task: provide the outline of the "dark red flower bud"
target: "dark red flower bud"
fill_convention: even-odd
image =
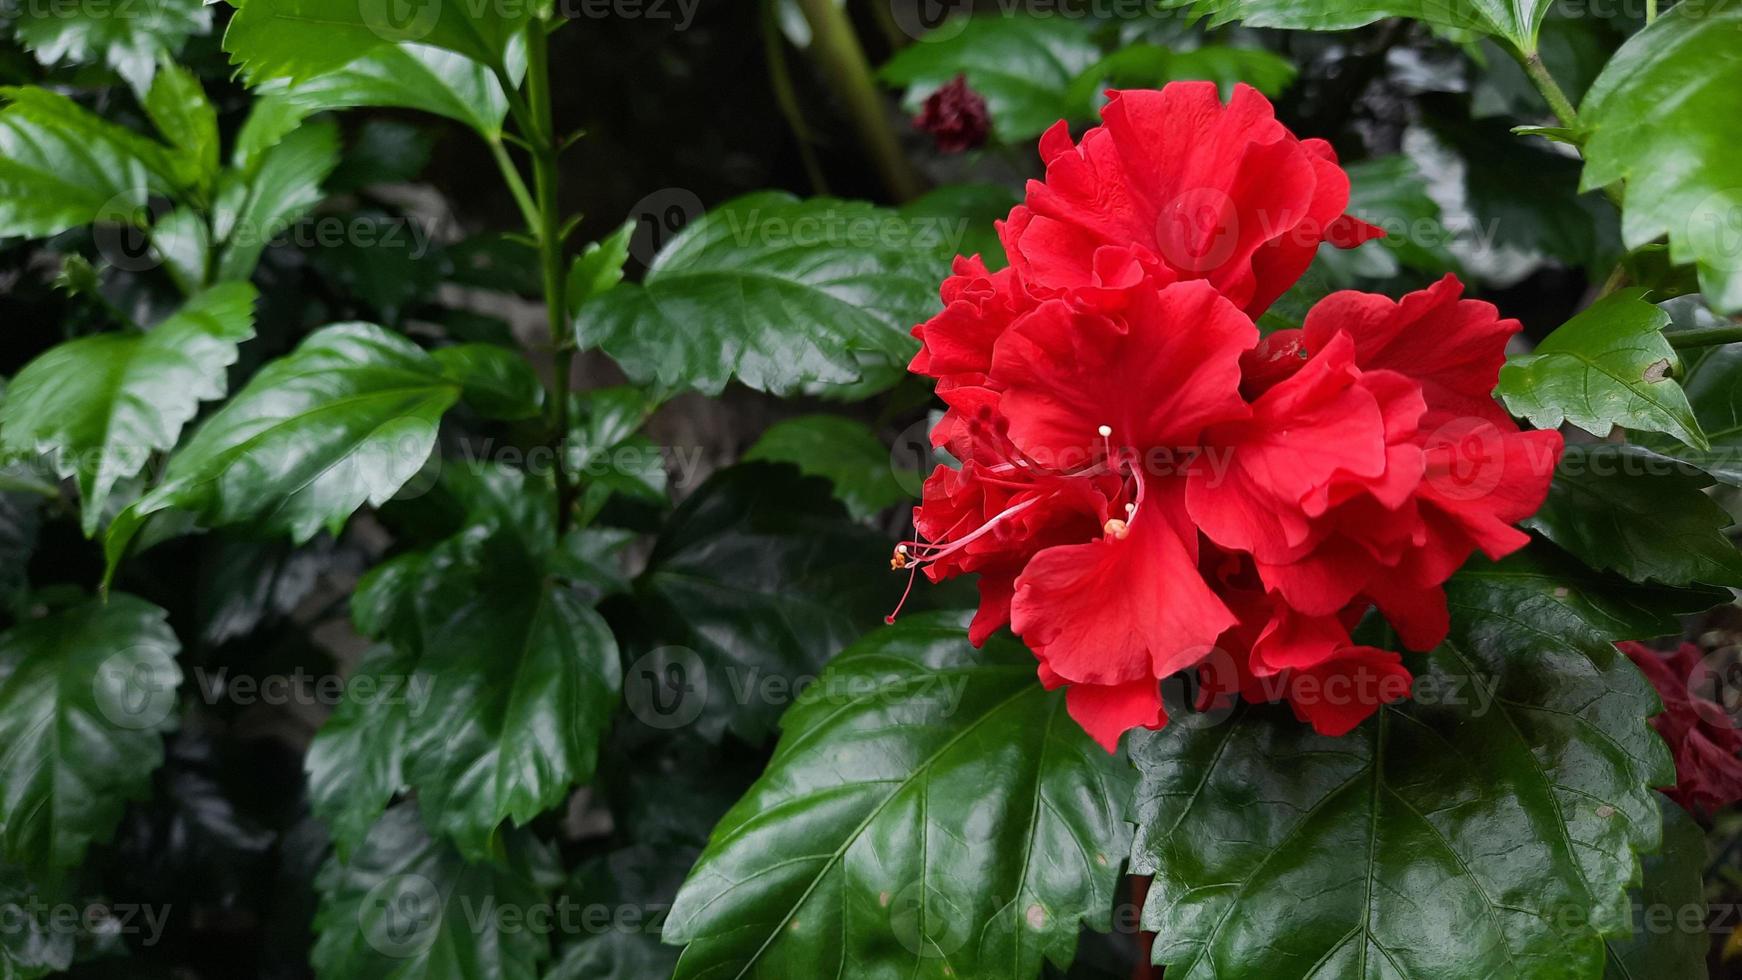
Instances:
[[[959,75],[927,98],[914,122],[916,128],[933,136],[940,152],[958,153],[984,145],[989,133],[990,120],[986,99],[968,86],[965,76]]]

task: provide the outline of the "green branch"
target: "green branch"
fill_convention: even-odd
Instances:
[[[1742,325],[1731,325],[1666,332],[1664,335],[1672,347],[1678,349],[1686,349],[1737,343],[1742,343]]]

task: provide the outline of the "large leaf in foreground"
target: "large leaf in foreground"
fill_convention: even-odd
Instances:
[[[386,812],[348,862],[330,858],[315,882],[322,899],[313,924],[318,937],[310,958],[321,980],[538,980],[540,963],[550,955],[548,935],[522,918],[516,928],[499,927],[498,915],[534,913],[549,906],[541,880],[552,858],[528,835],[514,833],[504,838],[501,861],[467,865],[448,843],[430,837],[419,822],[416,802],[405,802]]]
[[[1742,311],[1742,255],[1735,245],[1742,228],[1742,184],[1737,178],[1735,148],[1742,139],[1742,46],[1735,43],[1742,28],[1742,2],[1717,0],[1696,4],[1678,4],[1620,47],[1584,98],[1580,119],[1590,132],[1583,149],[1587,163],[1582,183],[1590,189],[1625,180],[1624,243],[1633,248],[1667,235],[1672,259],[1696,265],[1703,293],[1715,309],[1726,312]]]
[[[1130,783],[1127,765],[1099,749],[1065,712],[1063,692],[1043,690],[1035,676],[1032,654],[1005,636],[976,651],[967,643],[963,616],[937,613],[877,631],[842,653],[782,721],[783,737],[764,775],[719,825],[673,906],[663,934],[667,942],[687,944],[676,977],[1036,977],[1044,962],[1068,966],[1083,922],[1106,930],[1128,829],[1122,819]]]
[[[81,519],[86,535],[94,533],[115,482],[138,473],[153,452],[173,448],[184,425],[193,418],[201,401],[222,397],[227,387],[226,369],[237,360],[238,345],[253,336],[254,288],[244,283],[223,284],[191,298],[177,313],[148,331],[106,332],[57,345],[27,365],[13,381],[0,415],[0,450],[21,454],[47,453],[61,477],[76,477],[82,502]]]
[[[129,595],[114,594],[105,602],[94,600],[17,626],[0,637],[0,859],[27,866],[66,868],[78,866],[89,844],[108,840],[128,801],[142,797],[164,755],[159,733],[173,724],[181,673],[174,660],[180,647],[161,609]]]
[[[796,679],[815,675],[827,659],[875,623],[900,593],[900,582],[886,576],[888,545],[879,535],[851,522],[822,480],[801,478],[792,467],[761,463],[736,466],[713,476],[675,511],[661,534],[636,589],[648,621],[657,626],[664,641],[692,650],[700,663],[660,665],[665,669],[701,667],[704,676],[684,678],[702,704],[690,717],[704,734],[716,738],[728,727],[750,742],[760,742],[773,726]],[[643,670],[625,680],[627,686],[664,682],[662,672]]]
[[[1742,555],[1723,533],[1734,522],[1726,510],[1702,491],[1713,482],[1706,475],[1649,452],[1629,446],[1568,446],[1541,509],[1525,523],[1597,569],[1613,570],[1630,579],[1676,585],[1697,583],[1742,588]]]
[[[937,308],[936,286],[949,267],[936,226],[866,204],[822,198],[801,201],[783,193],[765,192],[734,199],[689,225],[658,254],[641,284],[621,284],[580,309],[576,331],[581,347],[599,347],[612,356],[637,383],[718,394],[732,378],[759,390],[783,394],[814,384],[840,384],[859,380],[867,367],[883,369],[890,384],[918,346],[908,331]]]
[[[163,145],[101,119],[64,96],[36,87],[0,88],[0,96],[7,104],[0,111],[0,236],[47,237],[97,220],[130,222],[153,194],[165,194],[172,188],[174,168]]]
[[[1597,436],[1606,436],[1617,426],[1667,433],[1694,447],[1705,448],[1708,444],[1683,390],[1674,379],[1681,361],[1661,332],[1670,316],[1643,299],[1643,290],[1631,289],[1615,293],[1592,305],[1549,335],[1531,354],[1511,358],[1502,369],[1497,391],[1510,410],[1529,419],[1538,428],[1552,429],[1568,421]]]
[[[360,505],[381,505],[418,471],[432,450],[441,414],[458,398],[461,385],[445,376],[434,359],[409,341],[372,324],[350,323],[328,326],[313,333],[290,354],[269,364],[195,432],[170,460],[159,485],[117,517],[106,544],[112,568],[146,517],[171,507],[192,513],[206,527],[248,522],[260,531],[284,533],[301,543],[323,527],[338,529]]]
[[[1178,980],[1283,976],[1462,979],[1595,977],[1605,961],[1603,935],[1624,930],[1629,920],[1628,885],[1639,880],[1638,856],[1660,844],[1656,787],[1674,779],[1668,752],[1645,719],[1659,707],[1650,685],[1608,641],[1659,632],[1667,617],[1703,600],[1674,592],[1635,593],[1626,583],[1559,576],[1554,555],[1526,553],[1496,564],[1477,562],[1447,585],[1455,625],[1448,643],[1412,667],[1417,673],[1416,700],[1386,709],[1347,737],[1320,737],[1280,708],[1243,706],[1221,724],[1170,726],[1133,750],[1141,772],[1134,871],[1156,875],[1143,916],[1144,928],[1158,932],[1154,956]]]
[[[907,88],[904,104],[915,109],[931,92],[963,74],[971,88],[985,98],[995,134],[1003,142],[1012,143],[1032,138],[1061,119],[1086,119],[1092,115],[1091,94],[1072,84],[1101,56],[1092,34],[1093,25],[1079,18],[1004,15],[991,13],[945,22],[920,42],[904,48],[879,70],[883,82]]]

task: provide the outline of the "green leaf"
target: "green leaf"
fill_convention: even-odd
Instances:
[[[878,71],[881,80],[892,87],[906,87],[903,105],[915,110],[933,91],[963,74],[971,88],[985,97],[996,137],[1009,144],[1034,137],[1061,119],[1089,119],[1093,113],[1092,103],[1072,83],[1100,58],[1101,52],[1092,35],[1092,23],[1080,18],[986,14],[947,21],[920,41],[901,50]]]
[[[419,44],[382,46],[338,69],[294,83],[284,78],[265,79],[253,86],[257,100],[233,150],[236,165],[245,168],[307,116],[324,111],[367,106],[409,108],[456,120],[491,140],[500,138],[508,103],[495,76],[486,66],[452,52]]]
[[[1035,978],[1046,961],[1062,969],[1072,961],[1081,925],[1107,930],[1129,828],[1123,820],[1131,774],[1122,760],[1098,748],[1065,712],[1063,691],[1047,692],[1036,679],[1032,654],[1009,637],[997,637],[978,652],[968,645],[961,614],[922,616],[876,632],[841,653],[782,720],[782,738],[764,775],[718,826],[673,906],[663,935],[666,942],[687,944],[675,976],[808,977],[824,975]]]
[[[1021,198],[1013,189],[1000,184],[958,184],[938,187],[903,205],[899,211],[904,218],[917,223],[932,223],[939,228],[946,254],[966,256],[979,255],[990,270],[997,270],[1008,264],[1002,243],[998,237],[995,222],[1004,219]]]
[[[762,391],[785,394],[813,384],[839,384],[858,380],[866,370],[861,357],[891,385],[917,347],[908,331],[937,308],[936,285],[948,269],[936,228],[866,204],[822,198],[801,201],[783,193],[765,192],[734,199],[687,227],[657,256],[641,284],[621,284],[580,310],[576,333],[582,348],[599,347],[614,358],[634,382],[670,391],[691,388],[717,395],[731,378]]]
[[[162,145],[95,116],[65,97],[36,87],[4,87],[0,96],[7,104],[0,111],[0,236],[46,237],[99,220],[134,222],[152,194],[168,194],[173,187],[175,169]]]
[[[490,344],[474,343],[436,349],[431,355],[447,376],[462,385],[464,400],[484,418],[511,420],[531,418],[539,414],[543,406],[544,390],[531,366],[518,352]]]
[[[744,455],[744,461],[762,460],[792,463],[807,475],[824,477],[832,482],[836,496],[854,517],[865,518],[911,498],[896,470],[890,449],[860,423],[839,415],[812,415],[788,419],[771,426]]]
[[[171,457],[159,485],[124,511],[111,528],[106,545],[111,573],[145,518],[171,507],[187,511],[208,527],[248,522],[257,533],[285,533],[300,544],[324,527],[337,531],[360,505],[381,505],[421,468],[433,448],[440,415],[458,399],[461,387],[443,374],[434,359],[407,340],[371,324],[351,323],[325,327],[308,336],[294,352],[266,365]]]
[[[1598,188],[1621,180],[1627,182],[1621,234],[1628,247],[1637,247],[1667,234],[1673,260],[1697,265],[1702,290],[1713,308],[1726,313],[1742,310],[1742,253],[1736,239],[1742,228],[1742,182],[1738,181],[1734,148],[1742,137],[1742,49],[1735,42],[1742,25],[1742,2],[1719,0],[1709,3],[1677,5],[1622,45],[1593,84],[1582,104],[1580,119],[1586,130],[1584,188]]]
[[[157,76],[143,102],[144,107],[164,140],[176,151],[169,157],[176,170],[177,182],[186,186],[203,188],[209,186],[219,168],[219,139],[216,112],[193,73],[177,65],[169,64]]]
[[[571,318],[583,304],[609,291],[622,281],[623,268],[629,257],[629,248],[636,226],[634,220],[625,223],[605,239],[589,244],[570,266],[566,283],[566,297]]]
[[[266,246],[322,199],[321,184],[338,163],[339,149],[336,126],[317,122],[303,125],[265,152],[253,172],[226,171],[213,208],[212,225],[215,237],[224,244],[217,266],[218,280],[248,280]]]
[[[502,860],[468,865],[447,843],[430,837],[419,823],[417,803],[405,802],[387,811],[347,863],[334,856],[322,867],[315,885],[322,898],[313,923],[318,937],[310,958],[321,980],[539,980],[539,964],[549,957],[548,935],[523,919],[517,928],[498,927],[495,915],[536,912],[550,907],[541,879],[553,858],[540,844],[524,833],[505,836]]]
[[[211,13],[201,0],[155,0],[142,4],[58,3],[19,3],[19,17],[12,26],[14,34],[46,68],[64,61],[81,64],[99,62],[114,70],[139,94],[149,90],[159,63],[175,57],[190,36],[205,34],[211,27]]]
[[[1527,53],[1535,51],[1539,27],[1553,4],[1548,0],[1363,0],[1355,3],[1349,0],[1160,0],[1164,9],[1187,9],[1193,18],[1208,17],[1211,28],[1238,20],[1250,27],[1329,31],[1354,29],[1390,17],[1406,17],[1457,31],[1472,31],[1506,39]]]
[[[437,134],[432,129],[396,119],[366,119],[357,129],[339,165],[324,184],[329,193],[351,193],[378,185],[407,183],[415,180],[429,162]]]
[[[510,46],[535,12],[549,4],[537,1],[493,3],[430,3],[398,9],[387,0],[238,0],[222,45],[253,84],[274,78],[302,81],[346,66],[389,45],[417,43],[452,52],[489,67],[507,68]]]
[[[1661,852],[1643,859],[1643,885],[1635,896],[1635,906],[1645,914],[1634,916],[1631,935],[1608,941],[1604,980],[1645,980],[1649,978],[1670,977],[1703,980],[1708,976],[1706,957],[1711,945],[1703,878],[1708,856],[1705,833],[1697,822],[1677,805],[1660,796],[1663,819],[1663,844]]]
[[[1553,429],[1568,421],[1597,436],[1606,437],[1615,426],[1667,433],[1700,450],[1709,446],[1684,392],[1674,379],[1680,370],[1679,357],[1660,332],[1670,317],[1643,299],[1643,290],[1627,288],[1603,298],[1550,334],[1531,354],[1511,358],[1501,370],[1497,391],[1512,413],[1526,417],[1538,428]]]
[[[569,471],[589,484],[583,502],[583,517],[589,520],[617,492],[655,504],[666,504],[667,473],[665,456],[660,447],[636,433],[659,403],[639,389],[627,385],[579,392],[571,396],[569,439],[564,448]]]
[[[1702,584],[1742,588],[1742,554],[1722,533],[1734,522],[1726,510],[1702,491],[1712,483],[1710,477],[1650,452],[1627,445],[1568,446],[1541,509],[1524,523],[1595,568],[1614,571],[1630,579],[1675,585]]]
[[[150,245],[153,253],[161,262],[179,289],[190,294],[204,288],[207,280],[211,246],[210,231],[205,217],[194,208],[183,206],[157,219],[150,232]]]
[[[793,467],[755,463],[731,467],[714,475],[679,506],[662,531],[636,588],[647,620],[664,630],[663,640],[693,651],[705,676],[692,678],[701,704],[691,716],[701,733],[715,740],[728,728],[752,744],[764,740],[785,703],[782,698],[794,680],[815,674],[830,656],[874,625],[899,596],[902,583],[887,575],[889,544],[880,535],[850,521],[823,480],[803,478]],[[660,677],[642,673],[626,679],[626,685],[661,681]]]
[[[672,977],[680,952],[659,942],[665,914],[700,849],[646,843],[640,825],[631,828],[639,843],[586,861],[572,875],[564,896],[576,904],[601,906],[619,910],[610,928],[582,937],[564,950],[544,980],[641,980]],[[686,809],[694,802],[685,796]]]
[[[1234,976],[1331,976],[1489,980],[1493,977],[1597,976],[1605,956],[1602,936],[1624,930],[1630,917],[1626,889],[1640,875],[1637,854],[1656,849],[1661,837],[1655,787],[1674,779],[1667,749],[1645,721],[1659,706],[1650,685],[1613,646],[1610,617],[1583,618],[1589,599],[1558,578],[1538,579],[1529,556],[1492,565],[1478,562],[1448,583],[1454,626],[1449,641],[1416,665],[1416,700],[1388,707],[1347,737],[1321,737],[1279,706],[1237,708],[1231,718],[1195,725],[1179,719],[1132,750],[1141,773],[1132,872],[1155,875],[1141,922],[1156,933],[1155,961],[1167,964],[1170,980]],[[1625,585],[1603,602],[1634,602]]]
[[[322,724],[308,748],[304,766],[308,776],[309,809],[326,824],[340,861],[349,861],[354,851],[364,846],[369,833],[397,793],[406,787],[404,756],[409,719],[424,709],[429,690],[414,679],[415,657],[388,647],[378,647],[368,652],[345,684],[345,697]]]
[[[149,330],[98,334],[60,344],[27,365],[12,382],[9,399],[0,408],[0,450],[21,454],[46,453],[59,476],[76,478],[81,498],[81,523],[87,536],[94,534],[115,483],[140,472],[152,452],[173,448],[184,425],[195,416],[200,402],[223,397],[227,386],[227,368],[237,360],[239,344],[253,336],[254,288],[244,283],[228,283],[194,296],[173,316]]]
[[[1701,428],[1708,438],[1709,450],[1695,450],[1660,437],[1648,436],[1638,440],[1665,454],[1700,467],[1718,480],[1732,486],[1742,486],[1742,344],[1730,344],[1683,351],[1684,376],[1682,386]],[[1721,325],[1720,321],[1691,296],[1664,304],[1662,308],[1671,313],[1675,328],[1695,328]]]
[[[621,671],[615,639],[601,617],[548,575],[542,563],[511,537],[479,527],[434,549],[424,564],[416,605],[422,640],[418,656],[418,679],[429,692],[424,709],[410,717],[405,762],[406,779],[417,791],[430,827],[452,838],[466,857],[479,860],[490,856],[493,839],[505,818],[520,826],[564,801],[572,787],[592,780],[601,739],[617,705]]]
[[[0,789],[0,859],[30,867],[73,868],[81,862],[89,844],[107,842],[127,803],[147,795],[152,772],[163,760],[160,733],[174,726],[181,672],[174,660],[180,647],[163,610],[132,596],[116,593],[105,602],[93,600],[17,626],[0,637]]]

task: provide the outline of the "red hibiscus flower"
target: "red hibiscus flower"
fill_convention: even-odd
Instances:
[[[1261,339],[1251,317],[1294,282],[1321,241],[1350,245],[1377,231],[1344,215],[1349,183],[1326,146],[1289,135],[1260,94],[1242,86],[1224,107],[1211,86],[1189,82],[1154,92],[1112,93],[1105,121],[1074,146],[1058,126],[1041,141],[1048,172],[999,230],[1012,266],[993,274],[978,258],[959,259],[942,289],[944,310],[914,330],[923,345],[910,368],[933,378],[948,410],[932,437],[963,464],[934,471],[915,514],[916,539],[899,545],[893,564],[936,580],[977,572],[982,601],[969,633],[976,645],[1007,623],[1035,653],[1044,685],[1066,687],[1070,714],[1109,750],[1126,729],[1166,724],[1160,681],[1195,669],[1209,703],[1229,695],[1289,702],[1299,717],[1327,735],[1346,733],[1384,704],[1407,697],[1412,682],[1399,654],[1354,643],[1350,630],[1375,606],[1414,650],[1435,646],[1448,629],[1442,582],[1476,549],[1498,558],[1528,540],[1514,525],[1540,505],[1561,446],[1558,434],[1521,431],[1490,396],[1515,324],[1447,280],[1398,302],[1354,292],[1331,295],[1313,309],[1303,328]]]
[[[1700,648],[1685,642],[1674,652],[1661,653],[1634,641],[1616,644],[1644,673],[1662,699],[1664,711],[1652,719],[1653,728],[1667,741],[1676,764],[1676,784],[1663,792],[1684,808],[1707,813],[1742,799],[1742,733],[1737,732],[1736,721],[1718,704],[1698,694],[1708,679]]]

